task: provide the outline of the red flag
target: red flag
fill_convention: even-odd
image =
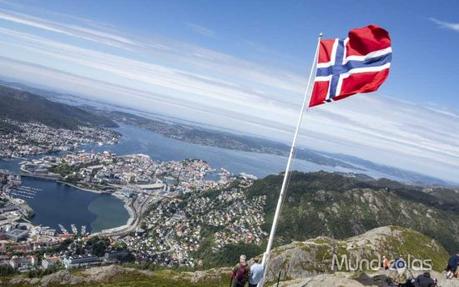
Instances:
[[[388,32],[379,26],[374,25],[370,25],[365,27],[354,29],[349,32],[348,38],[344,39],[329,39],[321,40],[319,46],[319,54],[317,60],[317,70],[312,93],[309,105],[311,107],[328,102],[339,100],[358,93],[367,93],[377,90],[388,76],[392,56],[391,41]]]

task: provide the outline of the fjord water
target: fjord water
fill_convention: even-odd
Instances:
[[[97,151],[101,151],[108,150],[120,155],[136,153],[141,153],[149,155],[152,159],[165,161],[174,160],[181,160],[189,158],[194,159],[201,159],[206,161],[214,168],[224,168],[235,174],[243,172],[255,175],[259,177],[263,177],[270,174],[275,174],[284,171],[287,159],[286,157],[262,153],[247,152],[189,143],[169,138],[159,134],[140,128],[121,124],[117,131],[123,134],[118,144],[110,146],[92,147]],[[302,160],[295,160],[294,165],[294,169],[304,171],[312,171],[323,170],[334,171],[338,170],[343,171],[348,171],[348,169],[325,166]]]
[[[205,160],[214,168],[224,168],[235,174],[245,172],[261,177],[283,171],[286,163],[286,158],[274,155],[239,151],[188,143],[168,138],[144,129],[126,125],[121,125],[117,130],[123,135],[117,145],[93,146],[87,146],[85,150],[104,151],[110,151],[120,155],[139,153],[148,154],[152,159],[165,161],[192,158]],[[32,198],[24,198],[35,211],[35,215],[32,220],[33,223],[57,228],[58,224],[63,224],[70,232],[70,224],[74,224],[79,227],[86,225],[88,231],[97,231],[122,225],[126,223],[129,216],[122,201],[113,196],[93,193],[47,180],[29,177],[23,177],[23,182],[25,186],[35,187],[41,190]],[[295,160],[294,169],[305,171],[321,170],[336,170],[331,167],[319,165],[302,160]],[[0,159],[0,169],[7,169],[19,174],[19,160],[4,161]]]
[[[116,197],[106,194],[99,194],[85,191],[53,181],[29,177],[22,177],[23,185],[37,188],[38,190],[33,198],[24,198],[35,212],[32,222],[37,225],[49,226],[58,229],[58,224],[62,224],[70,232],[70,225],[75,224],[81,231],[81,226],[86,225],[88,231],[92,231],[96,232],[103,229],[115,227],[125,224],[129,215],[122,202]]]

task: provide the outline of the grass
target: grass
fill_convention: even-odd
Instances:
[[[220,276],[203,278],[195,282],[191,282],[191,277],[179,272],[168,270],[162,270],[153,272],[148,275],[135,271],[126,272],[118,274],[104,282],[100,282],[86,283],[74,285],[63,285],[56,283],[48,285],[48,287],[78,286],[79,287],[173,287],[221,287],[229,285],[229,276],[225,274],[220,274]],[[38,286],[40,285],[20,284],[15,285],[7,285],[13,287],[25,287]],[[75,275],[81,275],[78,271],[72,273]],[[8,286],[6,285],[2,285],[0,282],[0,286]]]

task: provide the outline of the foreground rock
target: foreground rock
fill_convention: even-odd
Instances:
[[[339,287],[364,287],[364,285],[354,280],[341,276],[329,274],[323,274],[303,279],[298,279],[279,283],[279,287],[328,287],[332,286]],[[367,286],[368,287],[374,287],[372,286]]]
[[[382,255],[394,259],[401,256],[412,264],[415,259],[430,262],[433,269],[439,271],[444,268],[449,256],[444,248],[434,240],[413,230],[394,226],[387,226],[374,229],[358,236],[352,237],[346,240],[336,240],[326,237],[320,237],[302,242],[295,242],[274,249],[270,262],[268,273],[268,279],[272,281],[280,276],[281,280],[311,277],[324,273],[333,273],[337,271],[342,271],[354,273],[354,271],[371,271],[369,265],[361,262],[374,260],[374,266],[377,270],[382,264]],[[353,270],[359,263],[363,265],[357,270]],[[337,268],[341,264],[342,269]]]
[[[331,287],[329,286],[339,287],[392,287],[384,280],[387,278],[388,274],[384,272],[378,272],[374,274],[362,273],[359,277],[355,278],[355,274],[349,273],[323,274],[318,275],[306,278],[292,280],[280,282],[279,287]],[[438,279],[438,285],[442,287],[459,287],[459,279],[448,280],[444,278],[444,274],[439,273],[434,271],[435,272],[431,272],[431,276]],[[420,273],[415,273],[412,275],[416,276]],[[276,284],[271,286],[277,286]]]

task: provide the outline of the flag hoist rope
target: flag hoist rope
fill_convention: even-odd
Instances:
[[[264,275],[262,281],[258,285],[258,287],[263,287],[265,279],[268,271],[270,254],[275,234],[280,213],[286,190],[288,184],[288,180],[290,168],[292,163],[295,151],[295,146],[297,138],[301,125],[303,119],[304,111],[310,97],[311,81],[314,77],[314,73],[316,66],[319,49],[320,41],[322,37],[322,32],[319,35],[314,57],[311,68],[307,85],[304,96],[303,105],[302,103],[301,109],[292,143],[287,164],[285,171],[282,185],[277,205],[274,216],[266,251],[263,256],[262,264],[264,268]]]

